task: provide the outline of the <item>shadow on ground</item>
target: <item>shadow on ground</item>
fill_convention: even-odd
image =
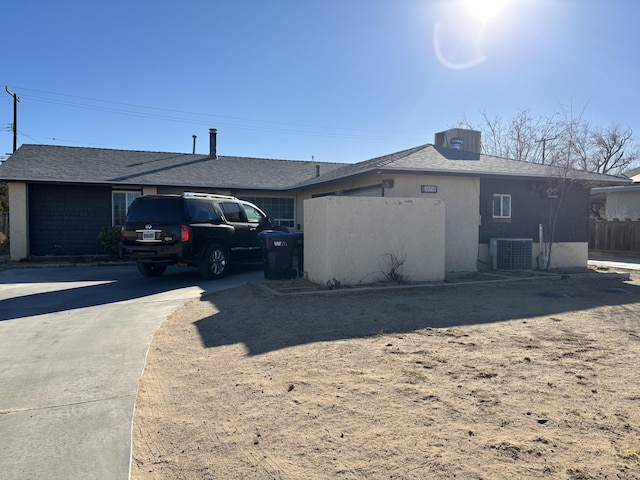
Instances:
[[[141,276],[135,266],[118,266],[94,268],[60,266],[62,267],[11,269],[0,272],[0,282],[6,286],[6,293],[0,304],[0,321],[11,320],[126,301],[191,287],[198,287],[204,291],[217,281],[203,280],[196,269],[172,267],[161,277],[148,278]],[[230,275],[261,271],[262,265],[249,264],[234,266]],[[47,285],[39,288],[46,290],[35,293],[25,293],[20,287],[30,284]]]
[[[320,292],[308,295],[272,295],[259,285],[249,285],[225,292],[214,294],[201,300],[212,303],[218,313],[195,321],[204,347],[209,348],[240,343],[245,345],[250,356],[302,344],[332,341],[390,333],[404,333],[427,328],[448,328],[495,322],[522,321],[542,316],[551,316],[571,312],[584,316],[584,322],[596,321],[591,312],[600,307],[636,303],[640,301],[640,287],[617,276],[594,276],[589,277],[569,277],[512,282],[489,282],[406,289],[376,289],[368,291],[353,291],[343,294]]]

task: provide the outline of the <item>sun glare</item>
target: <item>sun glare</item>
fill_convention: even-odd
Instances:
[[[501,11],[508,0],[465,0],[465,4],[469,11],[474,15],[484,22],[487,22]]]

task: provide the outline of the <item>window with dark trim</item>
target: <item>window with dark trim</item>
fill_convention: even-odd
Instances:
[[[511,219],[511,194],[493,194],[493,218],[500,219]]]
[[[134,199],[140,197],[141,193],[138,191],[112,191],[112,226],[119,226],[124,225],[125,219],[129,208]]]

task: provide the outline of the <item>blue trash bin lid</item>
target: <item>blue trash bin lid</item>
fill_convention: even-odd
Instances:
[[[292,237],[296,237],[297,235],[292,233],[279,231],[271,230],[264,230],[258,233],[259,236],[267,236],[271,237],[273,236]]]

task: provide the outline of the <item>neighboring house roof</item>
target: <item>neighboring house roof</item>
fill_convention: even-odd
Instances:
[[[337,179],[372,172],[445,174],[452,175],[530,177],[541,178],[569,178],[599,185],[626,184],[630,181],[623,177],[573,170],[568,172],[560,168],[551,166],[474,153],[430,144],[427,144],[355,164],[344,165],[318,177],[310,179],[298,185],[298,187],[333,181]]]
[[[603,187],[593,188],[591,190],[591,195],[596,195],[606,193],[617,193],[636,192],[640,191],[640,183],[631,184],[622,186]]]
[[[344,164],[322,162],[282,160],[221,156],[216,158],[209,155],[119,150],[92,148],[38,145],[23,145],[0,166],[0,178],[9,181],[124,185],[151,185],[164,186],[276,190],[284,189],[316,176],[318,164],[321,172],[336,168]]]
[[[555,167],[491,156],[428,144],[354,164],[282,160],[188,154],[37,145],[23,145],[0,166],[0,179],[10,181],[126,185],[144,185],[240,189],[285,190],[315,185],[370,172],[410,173],[483,176],[551,178],[570,178],[598,185],[619,185],[631,182],[626,178],[574,170],[567,172]]]
[[[640,167],[639,167],[624,173],[628,178],[632,179],[632,181],[636,182],[640,182]]]

